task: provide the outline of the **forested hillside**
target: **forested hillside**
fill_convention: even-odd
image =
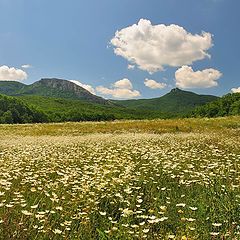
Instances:
[[[214,101],[219,98],[218,97],[210,95],[201,95],[191,92],[182,90],[178,88],[174,88],[168,93],[163,96],[156,98],[148,99],[126,100],[115,100],[114,102],[120,105],[133,109],[142,109],[140,110],[146,109],[154,111],[161,111],[167,113],[171,113],[180,116],[182,116],[192,111],[195,107],[203,105],[210,102]]]
[[[35,82],[33,84],[27,85],[18,82],[10,81],[0,81],[0,94],[8,95],[13,96],[30,96],[28,95],[42,96],[55,98],[74,99],[82,100],[88,102],[109,105],[113,104],[109,101],[93,94],[88,91],[80,86],[70,81],[62,79],[52,78],[46,78]]]
[[[0,95],[0,123],[28,123],[47,122],[48,118],[43,112],[39,111],[32,107],[30,107],[25,104],[21,101],[15,98],[6,96]]]
[[[240,93],[228,94],[221,98],[210,95],[201,95],[191,92],[182,90],[177,88],[173,89],[168,93],[158,98],[148,99],[126,100],[107,100],[92,94],[81,87],[73,83],[66,80],[56,79],[43,79],[30,85],[26,85],[21,83],[4,81],[0,82],[0,92],[11,96],[0,95],[0,123],[25,123],[52,122],[105,121],[109,121],[117,119],[154,119],[159,118],[163,119],[170,118],[195,117],[216,117],[221,116],[236,115],[240,114]]]
[[[58,98],[52,98],[41,96],[27,96],[11,97],[3,95],[0,95],[0,123],[26,123],[49,122],[68,122],[91,121],[109,121],[117,119],[143,119],[166,118],[172,118],[174,115],[162,113],[158,111],[138,110],[129,109],[121,106],[107,105],[97,104],[85,102],[86,101]]]
[[[192,112],[191,116],[196,117],[216,117],[234,115],[239,115],[240,113],[240,93],[230,93],[217,100],[200,107],[198,107]]]
[[[122,106],[106,104],[100,104],[73,99],[55,98],[46,97],[42,96],[19,96],[18,98],[32,106],[44,112],[48,117],[50,122],[78,121],[102,121],[118,119],[143,119],[166,118],[171,118],[176,116],[173,114],[163,113],[159,111],[129,109],[129,108]]]

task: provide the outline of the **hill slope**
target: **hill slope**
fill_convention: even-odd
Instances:
[[[30,123],[43,122],[47,122],[48,120],[46,115],[40,111],[39,111],[34,108],[28,106],[18,99],[11,97],[0,95],[0,123]]]
[[[48,116],[50,121],[56,122],[67,121],[75,121],[102,120],[125,119],[144,119],[163,118],[167,118],[172,117],[172,115],[163,113],[159,111],[140,110],[127,108],[122,106],[101,104],[94,103],[73,99],[53,98],[41,96],[24,95],[26,96],[19,96],[18,98],[22,101],[44,112]]]
[[[19,91],[25,87],[26,87],[26,85],[22,83],[15,81],[0,81],[0,94],[3,94],[12,96],[16,95]]]
[[[170,113],[183,114],[187,113],[194,109],[196,107],[218,99],[218,97],[210,95],[199,95],[195,93],[187,91],[184,91],[177,88],[170,90],[172,91],[163,96],[158,98],[149,99],[129,100],[115,100],[114,102],[122,106],[123,106],[134,109],[146,109],[150,110],[166,112]]]
[[[47,79],[42,79],[30,85],[27,85],[17,82],[0,81],[0,93],[12,96],[22,96],[27,95],[44,96],[56,98],[79,99],[85,101],[97,103],[102,104],[112,104],[111,102],[100,97],[92,94],[88,91],[72,82],[66,80],[53,78],[45,78]]]
[[[196,108],[192,113],[191,115],[195,117],[216,117],[234,115],[240,115],[240,93],[230,93],[217,100],[200,107]]]

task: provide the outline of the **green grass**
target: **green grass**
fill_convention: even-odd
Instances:
[[[0,135],[5,136],[0,139],[0,239],[130,239],[239,239],[240,233],[240,184],[240,145],[239,141],[240,117],[231,117],[227,118],[138,121],[126,121],[91,123],[34,124],[22,125],[0,125]]]
[[[8,125],[0,125],[0,131],[3,135],[38,136],[44,135],[59,136],[76,136],[97,133],[109,133],[113,134],[126,133],[149,133],[153,134],[170,133],[182,133],[222,132],[228,134],[238,134],[240,126],[240,116],[233,116],[231,117],[207,118],[196,118],[174,119],[137,120],[118,120],[110,122],[77,122],[55,123],[40,124]]]

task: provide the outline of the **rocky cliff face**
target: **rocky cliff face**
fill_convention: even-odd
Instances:
[[[24,90],[23,94],[31,94],[44,96],[53,97],[66,98],[75,99],[79,99],[102,104],[111,104],[111,102],[93,94],[88,91],[80,86],[79,86],[74,83],[67,80],[52,78],[44,78],[30,85]]]
[[[50,79],[42,79],[39,81],[33,84],[33,85],[37,86],[37,85],[45,87],[47,87],[50,89],[54,89],[62,91],[71,92],[75,94],[79,97],[87,96],[96,97],[96,96],[92,94],[85,89],[69,81],[61,79],[52,78]]]

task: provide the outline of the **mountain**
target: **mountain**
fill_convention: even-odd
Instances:
[[[126,100],[106,100],[98,96],[92,94],[88,91],[72,82],[66,80],[53,78],[44,78],[30,85],[26,85],[22,83],[10,81],[0,81],[0,94],[4,94],[16,97],[20,99],[26,104],[38,109],[43,112],[48,116],[49,121],[71,121],[104,119],[139,119],[166,118],[179,116],[183,116],[191,112],[195,107],[200,106],[218,99],[218,97],[207,95],[199,95],[195,93],[181,90],[177,88],[173,89],[168,93],[162,97],[150,99]]]
[[[43,112],[39,111],[32,107],[30,107],[26,104],[24,103],[20,100],[16,98],[2,95],[0,95],[0,123],[31,123],[42,122],[46,122],[48,121],[47,117]]]
[[[199,95],[193,92],[180,90],[179,88],[175,88],[165,95],[161,97],[149,99],[127,100],[111,100],[114,102],[119,105],[129,108],[134,109],[146,109],[154,111],[159,111],[169,113],[181,114],[185,114],[189,112],[195,108],[195,107],[200,106],[218,99],[218,97],[210,95]]]
[[[149,110],[141,108],[137,109],[129,108],[119,105],[108,105],[93,103],[85,101],[74,99],[54,98],[42,96],[27,95],[12,97],[0,95],[0,123],[15,123],[48,122],[80,121],[104,121],[118,119],[143,119],[166,118],[170,118],[178,116],[181,116],[181,113],[177,114],[173,112],[171,113],[165,113],[155,110]],[[240,115],[240,93],[237,94],[229,94],[212,102],[196,108],[191,114],[187,114],[187,116],[196,117],[211,117],[233,115]]]
[[[53,78],[46,78],[38,81],[30,85],[26,85],[18,82],[0,81],[0,93],[12,96],[21,96],[28,95],[43,96],[57,98],[75,99],[102,104],[112,104],[111,102],[93,94],[88,91],[80,86],[79,86],[72,82],[66,80]]]
[[[218,99],[203,106],[198,107],[194,109],[191,115],[191,116],[196,117],[220,117],[232,115],[240,115],[240,93],[230,93]]]
[[[26,87],[26,85],[22,83],[15,81],[0,81],[0,94],[11,95],[9,96],[14,95],[16,95],[19,91],[25,87]]]

